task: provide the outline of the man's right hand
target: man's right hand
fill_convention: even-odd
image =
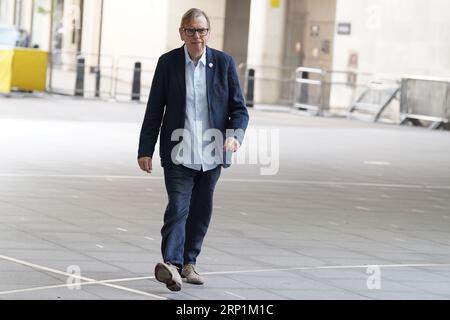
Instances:
[[[138,159],[138,163],[141,170],[148,172],[146,173],[151,173],[152,169],[152,158],[150,157],[142,157]]]

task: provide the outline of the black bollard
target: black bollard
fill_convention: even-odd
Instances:
[[[309,99],[309,85],[306,83],[302,83],[300,87],[301,88],[300,93],[300,103],[303,104],[309,105],[315,103],[311,101]],[[303,79],[309,79],[309,72],[302,72],[301,77]]]
[[[76,75],[75,94],[75,96],[84,96],[84,83],[85,63],[85,59],[81,57],[80,56],[77,60]]]
[[[253,107],[254,105],[254,90],[255,74],[255,70],[253,69],[248,69],[247,74],[247,86],[246,99],[246,103],[247,107]]]
[[[131,100],[136,101],[140,101],[141,83],[141,62],[135,62],[133,78]]]
[[[96,78],[95,81],[95,97],[100,97],[100,84],[101,76],[100,69],[99,67],[95,67]]]

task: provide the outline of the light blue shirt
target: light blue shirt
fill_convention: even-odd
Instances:
[[[206,146],[212,141],[203,141],[203,135],[205,131],[211,128],[209,118],[209,114],[207,96],[206,71],[206,49],[203,53],[196,66],[191,59],[185,44],[184,48],[185,56],[186,101],[185,130],[189,132],[188,137],[184,136],[183,143],[183,147],[184,151],[190,151],[190,157],[184,154],[180,161],[183,165],[189,168],[200,171],[200,170],[207,171],[215,168],[219,165],[213,161],[213,157],[209,155],[205,150]]]

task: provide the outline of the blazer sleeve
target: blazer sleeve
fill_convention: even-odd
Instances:
[[[153,154],[160,130],[165,106],[166,105],[165,66],[164,61],[161,56],[158,61],[155,71],[148,100],[145,114],[140,134],[138,154],[138,158],[145,157],[153,157]]]
[[[244,134],[247,127],[249,120],[249,116],[242,93],[237,73],[235,64],[233,58],[229,57],[228,72],[227,78],[228,78],[229,99],[228,106],[228,122],[227,129],[231,129],[236,130],[234,135],[238,140],[241,145],[244,138]]]

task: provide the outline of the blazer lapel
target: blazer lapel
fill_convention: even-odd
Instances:
[[[179,48],[178,53],[176,59],[176,66],[175,70],[177,81],[179,85],[180,93],[180,98],[182,102],[182,109],[183,113],[182,113],[184,116],[186,109],[186,85],[185,74],[186,70],[185,63],[184,44],[183,46]]]
[[[212,102],[214,83],[215,69],[216,71],[215,58],[213,52],[209,47],[206,47],[206,76],[207,94],[207,98],[209,113],[210,122],[213,127],[215,127],[214,120],[212,112],[213,108]]]

